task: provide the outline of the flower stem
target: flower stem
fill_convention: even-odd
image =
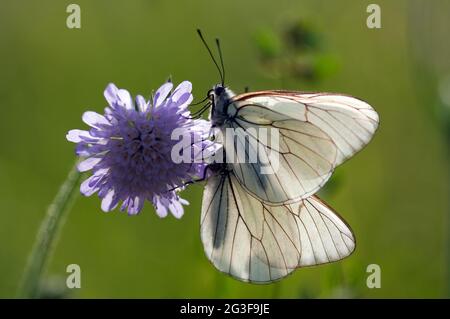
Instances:
[[[44,272],[58,237],[59,230],[63,225],[67,214],[74,202],[79,192],[77,187],[81,176],[75,165],[74,165],[50,206],[48,208],[45,216],[42,222],[29,258],[19,290],[18,295],[19,298],[37,298],[39,295],[39,290]]]

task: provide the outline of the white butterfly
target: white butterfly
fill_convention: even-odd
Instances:
[[[201,237],[207,256],[217,269],[243,281],[258,283],[268,283],[282,278],[297,268],[337,261],[350,255],[355,250],[355,238],[351,229],[337,213],[314,195],[327,181],[336,167],[359,151],[370,141],[378,126],[379,116],[369,104],[350,96],[328,93],[304,93],[288,91],[262,91],[236,95],[223,84],[223,61],[222,70],[218,67],[222,82],[209,91],[212,107],[210,117],[213,126],[223,135],[226,129],[244,129],[236,132],[236,140],[245,139],[241,132],[249,128],[257,129],[267,127],[278,129],[280,140],[278,149],[274,149],[260,141],[257,136],[249,135],[258,146],[258,156],[268,157],[270,152],[278,152],[279,162],[273,174],[260,174],[261,162],[211,164],[208,168],[212,175],[207,182],[203,196],[201,220]],[[235,152],[224,145],[225,152]]]

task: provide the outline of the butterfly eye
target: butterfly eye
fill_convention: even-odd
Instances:
[[[221,95],[224,91],[224,87],[219,85],[214,88],[214,93],[217,95]]]

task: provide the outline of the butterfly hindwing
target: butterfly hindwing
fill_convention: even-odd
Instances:
[[[351,254],[355,247],[355,241],[351,229],[333,210],[324,204],[316,197],[310,197],[293,204],[269,206],[250,194],[242,186],[232,171],[214,175],[208,180],[203,199],[201,222],[201,236],[206,255],[216,268],[242,281],[258,283],[268,283],[283,278],[295,269],[300,267],[326,263],[339,260]]]

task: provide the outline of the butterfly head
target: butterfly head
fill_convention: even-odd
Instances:
[[[213,88],[208,91],[208,98],[213,105],[215,106],[219,101],[223,100],[226,95],[227,91],[229,91],[224,85],[220,84],[216,84]]]
[[[231,102],[232,97],[235,95],[233,91],[221,84],[216,84],[208,93],[208,97],[212,106],[210,117],[213,127],[222,125],[226,121],[229,116],[227,113],[228,106]]]
[[[225,86],[221,84],[218,84],[214,86],[213,90],[215,95],[218,96],[222,95],[225,92],[226,88]]]

